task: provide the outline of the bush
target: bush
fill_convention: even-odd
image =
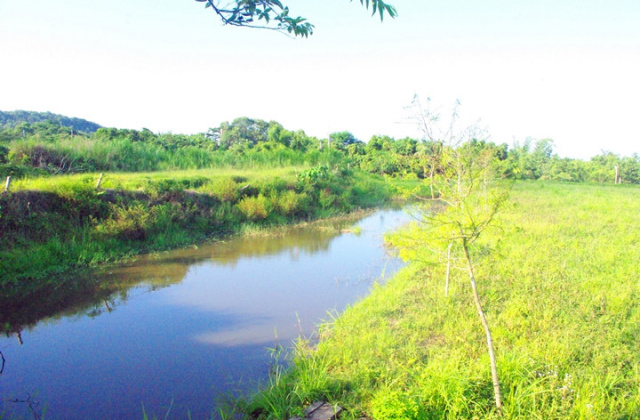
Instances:
[[[305,192],[299,194],[292,190],[288,190],[284,192],[273,196],[271,202],[278,213],[284,216],[289,216],[297,214],[305,210],[308,204],[308,196]]]
[[[246,197],[241,200],[237,205],[238,208],[245,217],[250,220],[257,220],[266,219],[270,212],[271,203],[264,195],[260,194],[255,197]]]
[[[311,168],[298,174],[297,177],[299,183],[309,184],[313,185],[317,183],[322,180],[329,180],[331,176],[329,169],[329,167],[325,165],[322,165],[317,167]]]
[[[217,179],[213,181],[205,187],[206,191],[218,199],[222,202],[229,202],[234,203],[238,200],[239,196],[239,190],[238,186],[236,182],[233,178],[229,177],[224,177],[226,178]]]
[[[111,204],[111,217],[96,227],[97,232],[108,237],[115,237],[120,239],[133,240],[142,240],[146,238],[146,230],[149,217],[149,212],[146,206],[140,203],[130,207],[123,207]]]
[[[270,179],[262,182],[257,186],[260,192],[261,193],[266,196],[273,196],[274,194],[278,194],[283,191],[287,190],[288,186],[287,182],[285,180],[275,177],[277,178]]]
[[[326,209],[332,207],[336,204],[336,197],[332,192],[330,189],[324,189],[319,192],[318,201],[319,204],[321,208]]]
[[[14,178],[24,178],[29,176],[34,177],[44,177],[50,175],[47,171],[20,164],[6,163],[8,164],[0,164],[0,178],[4,179],[7,176],[11,176]]]
[[[9,148],[5,147],[7,146],[0,145],[0,164],[3,163],[7,163],[7,159],[9,152]]]

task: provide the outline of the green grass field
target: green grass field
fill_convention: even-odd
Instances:
[[[474,307],[466,272],[454,269],[449,296],[444,295],[445,263],[412,262],[385,286],[376,286],[371,295],[319,329],[319,343],[313,347],[301,340],[293,354],[293,366],[288,370],[278,369],[262,393],[235,403],[235,409],[259,418],[281,418],[300,413],[306,404],[320,398],[348,409],[341,418],[404,419],[629,419],[640,418],[640,267],[640,187],[526,182],[515,184],[509,205],[501,212],[495,228],[486,232],[476,247],[476,275],[483,302],[493,333],[504,404],[502,418],[495,411],[484,333]]]

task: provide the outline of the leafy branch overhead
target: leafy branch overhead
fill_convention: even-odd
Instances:
[[[204,2],[206,8],[212,8],[226,26],[227,25],[276,30],[298,36],[307,37],[313,33],[314,25],[301,16],[292,17],[288,6],[284,5],[280,0],[235,0],[231,1],[215,0],[195,0],[199,2]],[[381,22],[386,14],[394,18],[398,15],[395,7],[380,0],[359,0],[368,10],[371,5],[372,15],[379,14]]]

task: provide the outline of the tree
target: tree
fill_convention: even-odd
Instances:
[[[281,124],[274,121],[270,121],[269,124],[267,136],[269,142],[282,144],[287,147],[289,147],[291,143],[294,133],[290,131],[285,129]]]
[[[428,161],[429,175],[425,180],[429,185],[430,197],[418,197],[428,205],[417,215],[421,227],[407,243],[411,247],[415,247],[423,252],[426,248],[438,261],[446,258],[447,264],[445,283],[445,295],[447,294],[451,261],[462,261],[460,269],[464,270],[468,276],[474,304],[485,333],[495,400],[496,409],[501,413],[502,403],[498,372],[491,331],[482,303],[475,270],[477,256],[475,247],[481,234],[493,224],[496,215],[507,199],[509,190],[496,174],[494,168],[494,162],[498,159],[492,147],[485,147],[486,143],[479,139],[484,133],[475,124],[461,131],[455,127],[458,103],[456,104],[450,123],[444,131],[438,129],[439,115],[424,107],[418,108],[422,114],[417,117],[425,136],[431,143],[438,146],[437,154],[425,157]]]
[[[10,150],[9,148],[5,146],[0,144],[0,164],[8,163],[7,162],[7,160]]]
[[[195,0],[199,2],[204,2],[206,8],[212,8],[222,21],[226,25],[275,30],[303,37],[307,37],[313,33],[314,26],[305,17],[291,17],[289,7],[279,0]],[[370,5],[374,16],[378,12],[382,21],[386,13],[393,18],[397,16],[397,12],[395,8],[381,0],[359,0],[368,10]]]
[[[353,134],[347,131],[343,131],[341,132],[335,132],[330,134],[329,139],[329,147],[333,147],[339,150],[345,150],[347,146],[358,143],[364,143],[356,138]]]
[[[311,144],[311,140],[306,134],[303,130],[299,130],[294,132],[290,144],[291,149],[303,152],[307,150],[307,147]]]
[[[254,146],[260,142],[266,142],[268,138],[269,123],[263,120],[244,117],[234,119],[232,122],[222,122],[218,128],[209,129],[207,136],[211,139],[217,142],[220,148],[225,150],[231,148],[235,150],[243,150]]]

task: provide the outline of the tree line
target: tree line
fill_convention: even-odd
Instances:
[[[140,130],[107,128],[85,121],[85,125],[71,124],[78,119],[60,118],[43,120],[32,118],[35,122],[17,121],[15,112],[12,121],[5,118],[0,130],[0,175],[54,174],[99,171],[145,171],[179,169],[196,169],[220,166],[251,167],[272,167],[288,165],[343,165],[382,175],[427,178],[434,167],[434,160],[442,158],[450,147],[433,138],[418,139],[407,137],[398,139],[383,135],[374,135],[365,143],[348,131],[336,132],[324,140],[309,136],[302,130],[289,130],[278,122],[244,117],[224,122],[204,133],[193,134],[155,133],[147,129]],[[606,151],[588,160],[561,158],[554,151],[554,142],[550,139],[528,139],[510,146],[478,138],[471,141],[471,147],[491,154],[496,171],[505,178],[523,180],[550,180],[574,182],[617,183],[640,184],[640,159],[638,155],[622,157]]]

